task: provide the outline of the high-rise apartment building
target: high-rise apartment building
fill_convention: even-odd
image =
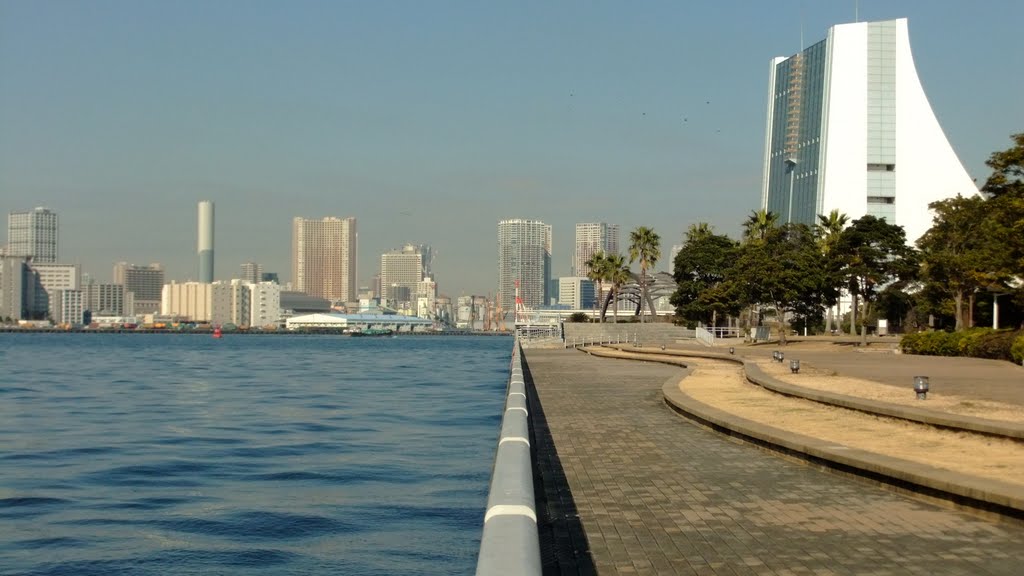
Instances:
[[[198,277],[200,282],[211,283],[214,279],[214,241],[215,219],[214,203],[210,201],[199,201],[198,206],[198,232],[197,249],[199,260],[199,273]]]
[[[254,262],[246,262],[241,265],[241,274],[240,278],[244,281],[254,284],[261,282],[263,274],[263,268],[261,264]]]
[[[503,310],[510,312],[514,311],[517,281],[519,285],[519,294],[525,306],[531,308],[536,308],[547,304],[547,291],[551,275],[552,227],[540,221],[519,219],[511,219],[498,222],[498,300]]]
[[[908,241],[913,242],[928,229],[933,221],[927,204],[946,198],[979,193],[947,140],[929,104],[918,77],[911,52],[906,18],[886,21],[845,24],[830,27],[826,39],[793,56],[773,58],[770,66],[762,198],[762,207],[779,215],[781,222],[815,224],[817,215],[837,210],[854,220],[870,214],[904,227]]]
[[[292,268],[294,286],[297,291],[336,302],[351,302],[357,298],[356,270],[357,240],[356,218],[327,217],[319,220],[296,217],[293,221]]]
[[[600,223],[577,223],[575,229],[575,247],[572,273],[578,276],[586,276],[588,272],[587,263],[594,254],[601,252],[609,254],[619,254],[620,225],[598,222]]]
[[[429,261],[432,251],[430,247],[425,245],[407,244],[400,250],[393,250],[381,256],[380,288],[382,297],[385,301],[395,300],[406,293],[405,288],[412,294],[416,293],[418,283],[428,276]]]
[[[161,264],[155,263],[146,266],[131,264],[124,262],[117,262],[113,268],[113,283],[124,286],[124,291],[133,293],[134,309],[125,311],[125,315],[141,315],[158,313],[160,309],[162,290],[165,280],[165,272]]]
[[[58,251],[58,219],[57,214],[44,207],[38,207],[30,211],[24,212],[10,212],[8,220],[8,243],[6,251],[7,256],[30,257],[33,262],[44,263],[52,263],[57,261]]]

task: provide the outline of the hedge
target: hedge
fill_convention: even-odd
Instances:
[[[975,328],[958,332],[950,332],[938,331],[906,334],[901,341],[901,347],[904,352],[910,354],[944,356],[961,356],[1003,360],[1021,362],[1024,357],[1024,331],[996,330],[985,328]]]

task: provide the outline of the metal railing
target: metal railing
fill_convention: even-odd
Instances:
[[[529,424],[525,382],[521,359],[522,349],[518,337],[514,345],[511,364],[511,371],[498,445],[493,468],[476,572],[477,576],[499,576],[508,575],[541,576],[542,569],[533,482],[533,468],[529,437]]]

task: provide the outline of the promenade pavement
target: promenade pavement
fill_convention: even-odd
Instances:
[[[862,348],[851,345],[837,345],[825,340],[800,339],[783,346],[765,344],[752,346],[724,341],[718,346],[711,348],[694,345],[676,347],[695,350],[724,352],[730,344],[735,346],[739,355],[769,359],[773,350],[782,350],[788,358],[799,358],[818,367],[830,369],[842,375],[869,380],[906,390],[912,390],[913,376],[922,375],[929,376],[932,390],[960,396],[1024,406],[1024,367],[1003,361],[972,358],[925,356],[892,353],[898,341],[893,338],[871,337],[869,347]],[[1020,382],[1019,386],[1007,385]]]
[[[532,386],[531,413],[543,492],[539,502],[547,574],[1020,574],[1024,561],[1024,524],[996,521],[893,492],[870,483],[831,474],[724,437],[676,415],[662,401],[662,385],[669,379],[681,379],[687,371],[666,365],[592,357],[577,351],[536,349],[525,352],[525,370]]]

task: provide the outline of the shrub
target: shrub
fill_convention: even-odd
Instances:
[[[1011,347],[1011,359],[1015,362],[1024,364],[1024,332],[1018,332],[1018,333]]]
[[[582,312],[574,312],[568,317],[568,321],[572,323],[586,323],[590,321],[589,317],[586,313]]]
[[[1012,361],[1012,354],[1011,350],[1015,340],[1019,333],[1007,330],[1001,331],[989,330],[977,338],[974,344],[970,349],[970,356],[974,357],[991,359]]]
[[[941,331],[934,331],[905,335],[901,341],[901,346],[905,353],[923,355],[950,356],[960,356],[959,344],[960,338],[958,334]]]

